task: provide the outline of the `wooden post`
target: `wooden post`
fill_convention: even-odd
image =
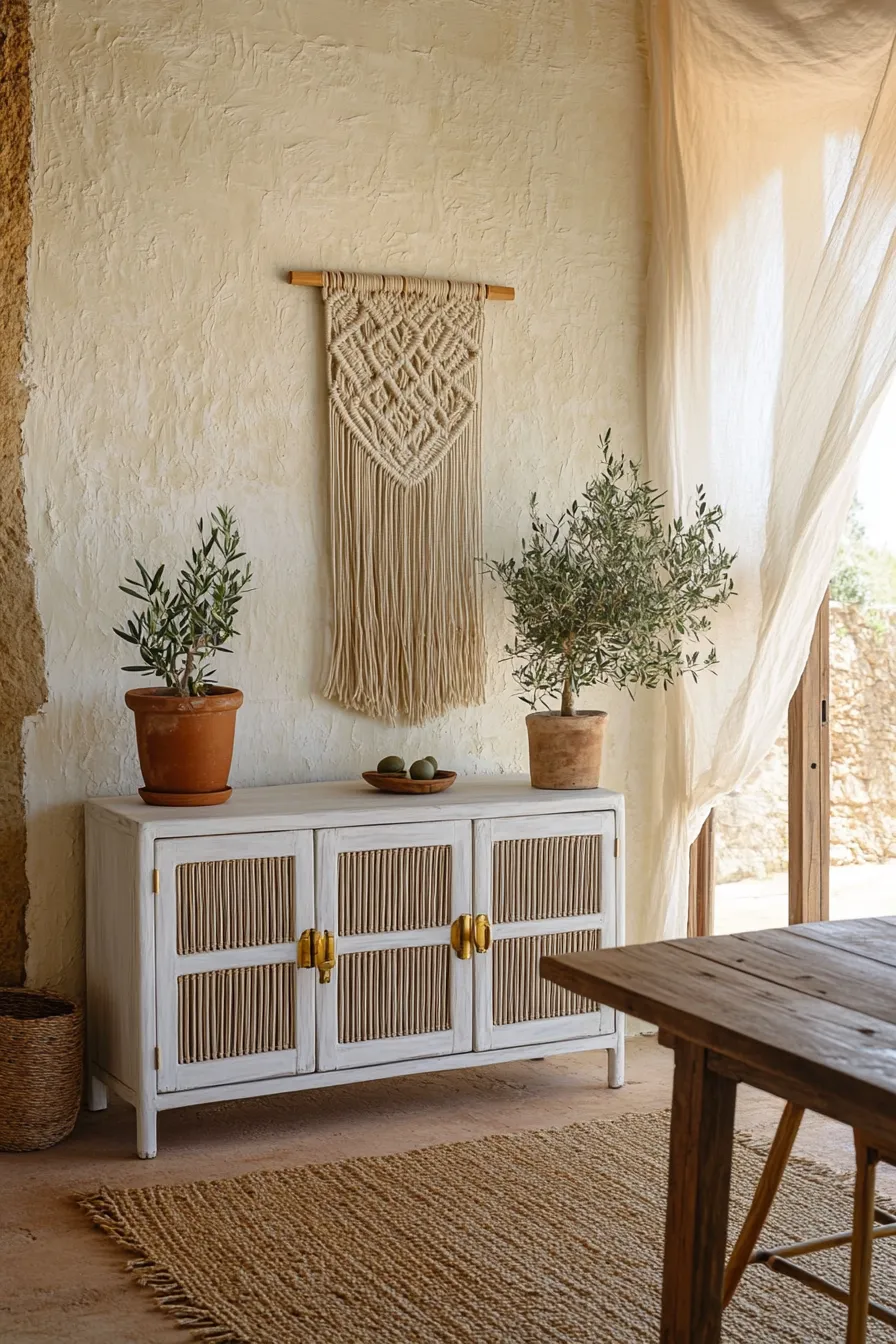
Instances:
[[[712,934],[714,920],[715,871],[714,812],[711,810],[699,834],[690,847],[689,901],[688,914],[688,937],[698,937]]]
[[[675,1042],[675,1061],[662,1308],[661,1344],[717,1344],[721,1337],[722,1301],[737,1082],[707,1069],[707,1050],[679,1038]]]
[[[790,924],[826,920],[829,916],[830,810],[829,679],[829,594],[826,594],[819,611],[806,667],[790,703],[788,717],[789,791],[789,920]]]

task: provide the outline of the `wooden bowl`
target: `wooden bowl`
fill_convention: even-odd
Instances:
[[[362,777],[370,785],[382,791],[399,794],[430,794],[442,792],[450,787],[457,780],[456,772],[439,770],[431,780],[414,780],[407,776],[394,775],[372,771],[363,772]]]

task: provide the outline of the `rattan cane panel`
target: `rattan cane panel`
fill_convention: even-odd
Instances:
[[[344,936],[440,927],[451,923],[452,849],[447,845],[341,852],[338,865],[339,933]]]
[[[493,848],[493,922],[500,923],[557,918],[598,913],[601,908],[600,873],[600,835],[567,835],[496,842]]]
[[[594,929],[539,936],[495,940],[492,945],[493,967],[493,1019],[496,1026],[596,1011],[595,1003],[542,978],[539,973],[539,961],[542,956],[596,950],[600,943],[600,929]]]
[[[450,948],[446,945],[387,949],[341,955],[338,962],[338,1025],[340,1042],[346,1044],[450,1030],[451,1024],[450,989]]]
[[[175,875],[177,910],[177,946],[180,955],[266,945],[292,941],[296,939],[294,911],[295,863],[294,856],[276,856],[178,864]]]
[[[178,978],[178,1006],[179,1062],[185,1064],[295,1048],[296,1042],[295,1002],[295,966],[291,963],[278,963],[182,976]]]

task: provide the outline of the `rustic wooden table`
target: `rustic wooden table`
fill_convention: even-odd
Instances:
[[[847,1124],[886,1153],[896,1154],[896,919],[877,919],[805,925],[737,935],[692,939],[543,958],[542,975],[572,991],[659,1025],[661,1042],[675,1049],[675,1062],[662,1309],[661,1344],[714,1344],[720,1337],[736,1087],[742,1081],[786,1100],[792,1107],[811,1109]]]

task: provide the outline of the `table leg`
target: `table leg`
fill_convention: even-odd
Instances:
[[[878,1151],[869,1145],[863,1135],[855,1130],[856,1171],[847,1335],[847,1344],[866,1344],[868,1309],[872,1261],[876,1167],[879,1160]]]
[[[707,1069],[707,1050],[680,1039],[676,1040],[662,1307],[661,1344],[717,1344],[721,1337],[722,1300],[737,1082]]]

